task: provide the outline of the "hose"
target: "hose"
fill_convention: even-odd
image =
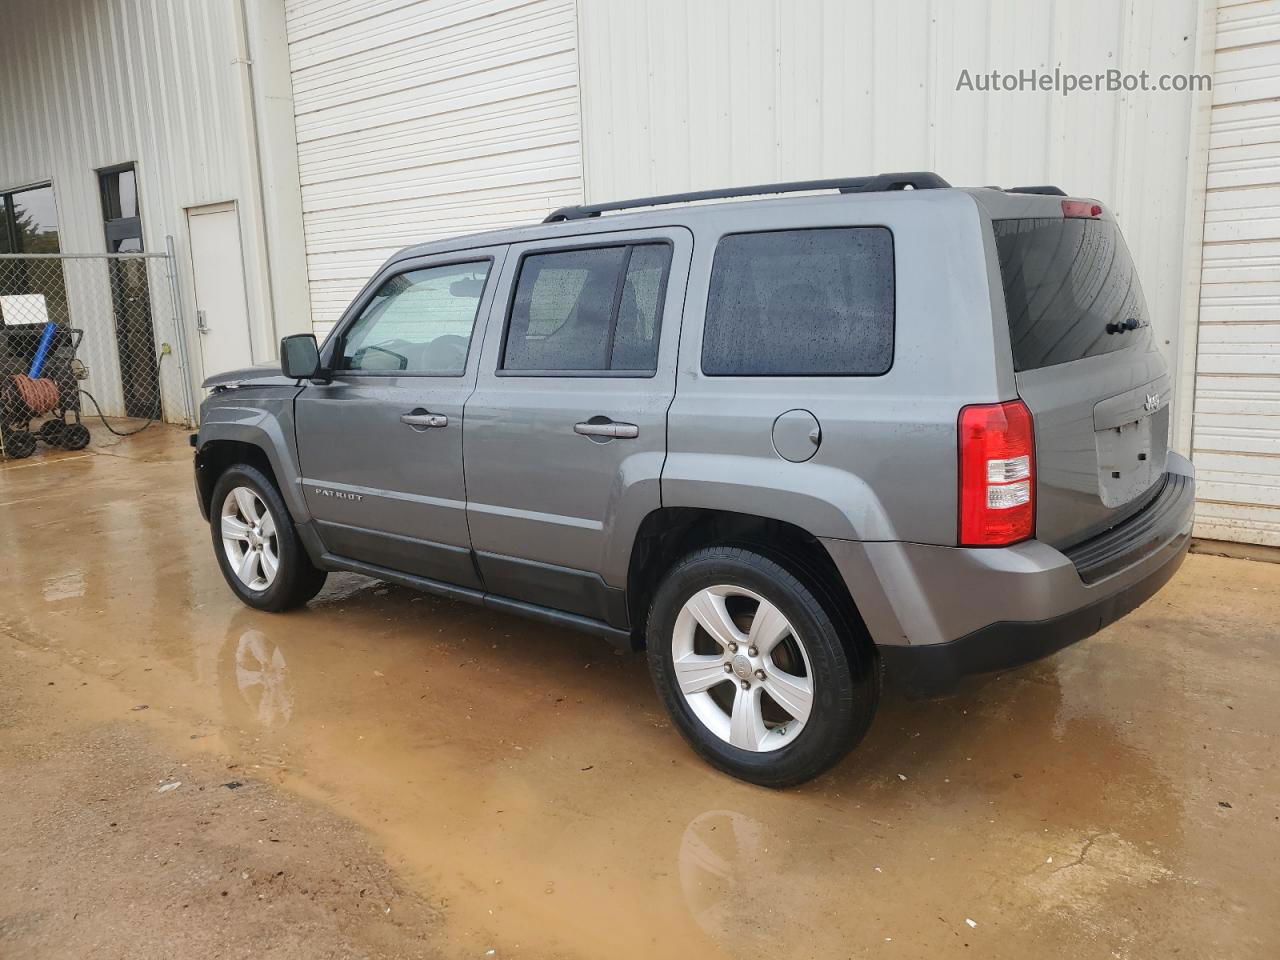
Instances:
[[[160,412],[159,396],[155,406],[155,412],[140,426],[135,429],[127,431],[120,431],[111,426],[103,414],[96,398],[87,390],[79,387],[79,392],[89,399],[95,408],[96,414],[106,429],[111,433],[120,437],[128,437],[141,432],[149,427],[158,419]],[[160,364],[166,354],[162,353],[157,358],[156,367],[158,376]]]
[[[159,409],[153,414],[140,426],[135,429],[127,431],[120,431],[111,426],[103,414],[95,397],[86,390],[80,388],[79,392],[89,399],[95,408],[97,417],[101,420],[104,427],[111,433],[117,436],[124,437],[132,436],[144,430],[155,422],[159,414]]]

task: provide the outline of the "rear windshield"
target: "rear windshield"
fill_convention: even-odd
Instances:
[[[1149,347],[1150,320],[1136,271],[1120,232],[1113,222],[1080,218],[1002,219],[993,222],[1001,272],[1016,371],[1037,369],[1136,346]]]

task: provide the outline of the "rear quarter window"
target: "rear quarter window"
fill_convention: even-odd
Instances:
[[[844,227],[746,233],[725,236],[716,248],[703,336],[702,371],[709,376],[867,376],[887,373],[893,359],[895,295],[892,233],[884,227]]]

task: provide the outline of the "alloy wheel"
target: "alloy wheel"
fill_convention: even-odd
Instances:
[[[673,673],[684,700],[701,723],[716,736],[735,747],[752,752],[772,752],[796,740],[810,718],[814,694],[814,681],[808,654],[799,635],[776,605],[745,587],[718,584],[700,590],[688,599],[676,618],[672,639]]]
[[[279,546],[274,519],[262,498],[251,487],[239,486],[229,491],[222,504],[220,521],[223,546],[227,560],[239,580],[252,591],[267,590],[275,580],[279,570]]]

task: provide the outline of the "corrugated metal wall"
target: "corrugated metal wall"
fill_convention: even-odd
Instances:
[[[1102,198],[1116,212],[1136,257],[1161,340],[1172,365],[1177,355],[1190,113],[1186,94],[1006,92],[984,93],[956,89],[961,70],[1016,72],[1019,68],[1180,73],[1194,70],[1198,0],[1087,0],[1051,3],[1004,0],[877,0],[854,4],[836,0],[585,0],[579,5],[586,193],[591,201],[709,186],[929,168],[958,184],[1057,183],[1069,192]]]
[[[235,103],[220,67],[232,55],[229,28],[208,4],[149,2],[120,4],[11,0],[0,5],[0,37],[4,37],[0,66],[0,188],[52,180],[62,252],[106,252],[97,168],[135,161],[145,248],[163,252],[166,234],[182,238],[181,204],[235,196],[239,180],[234,141],[216,131],[236,127],[228,112]],[[78,282],[72,291],[73,322],[79,318],[86,330],[80,355],[92,362],[90,386],[108,414],[124,413],[114,331],[106,325],[113,311],[104,271],[92,288]],[[167,383],[178,373],[171,360],[161,361],[161,379]],[[198,352],[193,341],[190,354],[198,371]],[[160,288],[155,294],[166,304],[168,291]],[[183,416],[169,406],[167,416]]]
[[[435,0],[426,3],[385,0],[354,4],[336,0],[293,0],[286,6],[313,317],[318,333],[325,334],[359,288],[390,253],[409,244],[540,218],[551,208],[582,198],[574,0]]]
[[[228,4],[147,0],[125,3],[103,3],[92,1],[6,0],[0,7],[0,36],[4,36],[0,80],[0,188],[49,179],[54,182],[64,251],[105,251],[96,168],[127,162],[137,162],[145,243],[150,250],[163,250],[165,235],[182,233],[182,206],[228,199],[239,194],[238,141],[232,136],[238,125],[233,75],[227,66],[234,55]]]
[[[1196,529],[1200,536],[1280,546],[1280,0],[1221,1],[1219,11],[1204,237],[1200,320],[1193,443],[1201,498]]]
[[[0,189],[41,181],[53,181],[63,252],[105,252],[97,169],[126,162],[136,163],[145,247],[162,253],[167,234],[176,238],[193,382],[201,380],[200,349],[190,321],[194,314],[186,247],[185,206],[249,198],[257,188],[244,164],[246,123],[237,89],[232,0],[133,0],[129,3],[94,0],[5,0],[0,6]],[[247,284],[265,285],[266,279],[247,257]],[[100,345],[88,344],[104,356],[114,355],[109,331]],[[255,237],[245,236],[246,255],[254,249]],[[270,328],[270,320],[254,315],[258,327]],[[271,338],[262,336],[264,351]]]

